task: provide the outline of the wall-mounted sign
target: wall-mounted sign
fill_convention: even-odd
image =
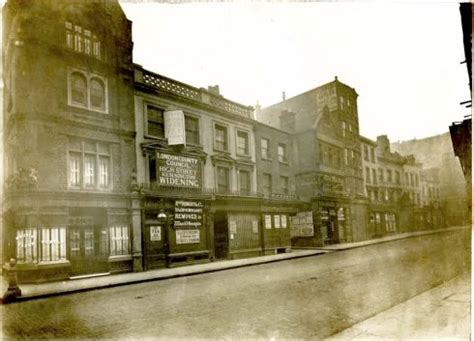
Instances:
[[[265,227],[267,229],[271,229],[272,225],[272,222],[271,215],[264,215]]]
[[[297,213],[296,217],[290,217],[290,235],[293,237],[310,237],[314,236],[314,230],[313,217],[312,210],[308,212],[301,212]]]
[[[158,183],[163,186],[190,188],[201,188],[201,171],[200,162],[198,158],[160,152],[157,152],[156,156],[157,162]]]
[[[280,228],[280,215],[274,215],[274,227],[276,228]]]
[[[165,136],[168,140],[168,145],[185,145],[186,141],[185,134],[185,120],[183,111],[179,110],[172,110],[170,111],[165,111],[164,114],[165,132]]]
[[[201,201],[179,200],[175,200],[174,228],[201,228],[203,220],[203,204]]]
[[[161,226],[150,226],[150,241],[160,241],[162,240],[161,233]]]
[[[252,222],[252,232],[254,233],[258,233],[258,221],[254,220]]]
[[[229,220],[229,233],[233,234],[237,233],[237,222],[234,220]]]
[[[176,243],[179,244],[188,244],[199,243],[200,241],[200,231],[198,230],[194,230],[185,229],[181,230],[176,230]]]

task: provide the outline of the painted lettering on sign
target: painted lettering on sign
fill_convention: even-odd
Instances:
[[[198,230],[191,230],[185,229],[187,230],[176,230],[176,243],[179,244],[188,244],[199,243],[200,241],[200,231]]]
[[[150,226],[150,241],[161,241],[162,237],[161,236],[161,226]]]
[[[157,152],[157,157],[158,183],[163,186],[167,186],[189,188],[201,188],[201,175],[200,162],[198,158],[165,153]]]
[[[174,228],[184,228],[188,227],[193,228],[199,228],[202,226],[203,218],[203,203],[200,201],[195,201],[175,200]]]
[[[314,232],[313,215],[311,211],[308,212],[300,212],[295,216],[290,218],[290,235],[293,237],[314,237]]]

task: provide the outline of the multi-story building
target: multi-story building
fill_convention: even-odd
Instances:
[[[295,168],[296,190],[301,197],[311,202],[316,233],[311,237],[294,238],[295,246],[314,246],[326,243],[334,243],[367,239],[364,222],[366,217],[366,201],[364,193],[357,107],[357,94],[354,89],[338,81],[337,76],[334,81],[258,111],[257,120],[294,134]]]
[[[135,163],[133,105],[133,79],[131,25],[116,1],[97,2],[18,1],[10,0],[3,8],[3,18],[4,119],[5,133],[4,137],[6,180],[4,208],[4,223],[5,259],[15,258],[20,279],[25,280],[66,278],[83,274],[127,271],[133,268],[130,228],[131,196],[129,185]]]

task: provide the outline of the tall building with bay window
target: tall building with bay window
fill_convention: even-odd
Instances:
[[[363,186],[361,152],[359,140],[359,125],[357,107],[357,94],[355,90],[339,81],[337,77],[334,81],[257,111],[257,120],[285,131],[292,135],[294,140],[295,180],[297,193],[303,199],[310,201],[315,232],[312,236],[304,235],[293,237],[294,246],[308,247],[331,243],[347,242],[367,239],[365,228],[366,214],[366,199]]]
[[[3,231],[5,259],[16,258],[20,281],[68,278],[93,273],[111,273],[131,270],[133,266],[131,228],[131,209],[132,195],[129,187],[135,162],[133,103],[133,78],[131,25],[116,1],[67,2],[63,1],[21,1],[9,0],[3,10],[4,127],[5,171],[4,227]]]

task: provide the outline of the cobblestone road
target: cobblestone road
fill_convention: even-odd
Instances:
[[[25,338],[137,338],[143,337],[206,338],[321,338],[329,336],[451,278],[463,271],[469,258],[463,231],[413,238],[318,256],[169,280],[144,283],[19,303],[2,306],[4,337]]]

